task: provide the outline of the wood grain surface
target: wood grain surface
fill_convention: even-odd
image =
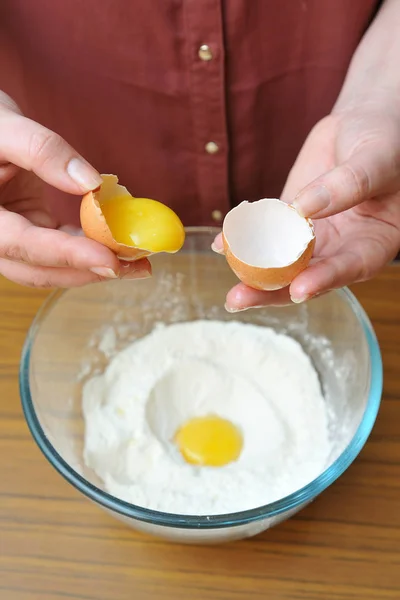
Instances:
[[[400,599],[400,267],[391,266],[375,281],[356,286],[354,290],[373,321],[382,349],[385,374],[385,387],[383,404],[371,437],[358,459],[340,479],[299,515],[255,538],[222,546],[200,547],[175,545],[137,533],[116,521],[84,498],[60,477],[45,460],[31,438],[22,415],[17,379],[21,347],[32,318],[48,292],[22,288],[0,279],[0,600],[151,600],[241,600],[254,599],[289,600]]]

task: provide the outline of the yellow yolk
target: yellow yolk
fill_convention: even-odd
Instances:
[[[178,216],[168,207],[157,201],[145,198],[135,198],[128,195],[107,199],[101,203],[101,209],[115,242],[129,246],[147,250],[151,252],[176,252],[183,246],[185,235],[184,228]]]
[[[185,423],[177,432],[175,436],[175,441],[183,457],[188,463],[196,465],[217,467],[225,465],[238,459],[242,450],[243,440],[241,433],[235,425],[229,421],[217,416],[208,416],[194,418]]]

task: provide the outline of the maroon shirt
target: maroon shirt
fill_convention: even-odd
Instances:
[[[329,112],[340,90],[350,60],[379,3],[374,0],[156,0],[0,0],[0,87],[14,98],[29,116],[59,133],[101,172],[115,173],[134,195],[155,198],[173,207],[188,225],[215,224],[236,202],[268,196],[279,196],[288,173],[308,132],[318,120]],[[61,195],[51,190],[57,212],[70,222],[77,219],[79,198],[68,198],[68,203],[61,201]]]

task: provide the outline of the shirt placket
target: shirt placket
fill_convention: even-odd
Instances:
[[[201,206],[201,220],[203,225],[220,224],[230,207],[228,167],[228,140],[226,106],[224,36],[221,0],[186,0],[184,4],[185,16],[185,34],[187,42],[187,53],[190,93],[194,138],[194,149],[197,168],[197,186],[199,202]]]

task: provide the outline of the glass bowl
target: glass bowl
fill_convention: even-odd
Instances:
[[[229,314],[224,309],[225,293],[237,281],[224,259],[211,251],[210,246],[218,230],[211,228],[188,228],[184,249],[178,255],[157,255],[152,258],[154,278],[141,281],[114,281],[53,293],[36,316],[26,339],[20,370],[20,388],[24,413],[32,435],[49,462],[76,489],[119,519],[137,529],[173,540],[191,543],[215,543],[252,536],[293,515],[335,481],[349,466],[363,447],[372,429],[379,407],[382,389],[382,365],[379,347],[370,322],[357,300],[347,289],[336,291],[305,304],[281,308],[267,308]],[[296,339],[310,356],[319,374],[331,418],[330,427],[333,449],[325,471],[303,488],[280,500],[254,509],[230,514],[203,516],[163,513],[127,503],[107,493],[95,473],[83,463],[83,444],[84,426],[81,409],[81,391],[83,383],[91,374],[103,370],[115,352],[151,331],[155,324],[201,319],[237,320],[271,327]]]

